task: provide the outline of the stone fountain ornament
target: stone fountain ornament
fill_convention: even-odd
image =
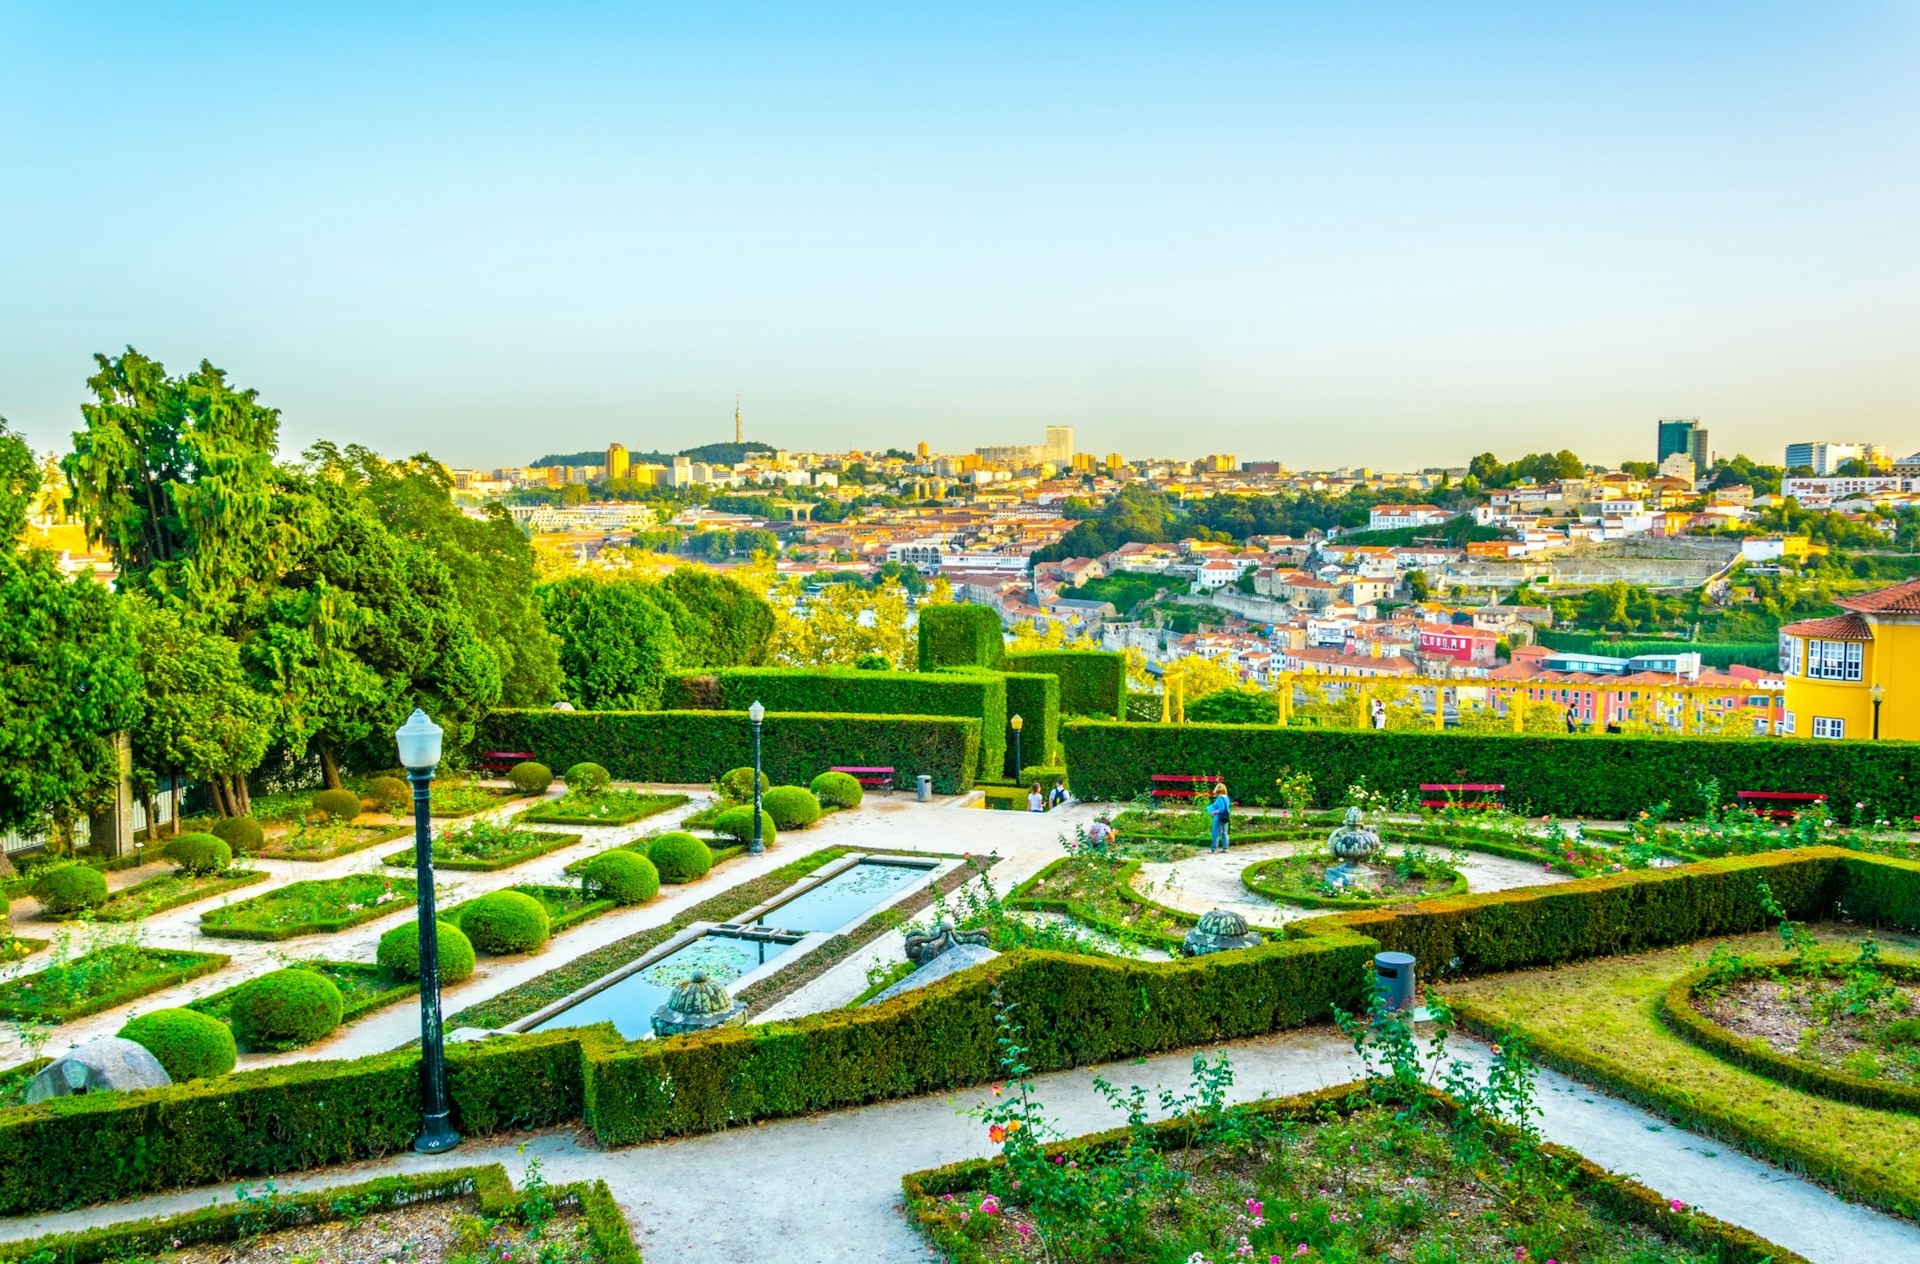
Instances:
[[[1195,927],[1185,935],[1181,951],[1184,956],[1193,957],[1259,945],[1263,940],[1262,935],[1251,931],[1244,917],[1230,910],[1215,909],[1202,915]]]
[[[1356,883],[1366,871],[1364,862],[1382,850],[1383,845],[1378,833],[1364,824],[1361,808],[1354,806],[1346,811],[1342,824],[1333,831],[1328,840],[1330,851],[1341,863],[1329,869],[1325,875],[1326,882],[1333,887],[1344,887]]]
[[[668,1000],[651,1015],[651,1026],[656,1036],[663,1037],[705,1030],[738,1022],[745,1013],[745,1002],[733,1000],[723,985],[713,980],[703,971],[697,971],[676,986]]]

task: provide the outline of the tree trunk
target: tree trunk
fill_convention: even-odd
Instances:
[[[230,792],[236,810],[235,814],[239,816],[248,816],[251,812],[251,804],[245,777],[241,774],[235,774],[232,778]]]
[[[143,793],[143,805],[145,813],[146,826],[145,831],[145,842],[150,843],[156,842],[160,835],[160,829],[157,819],[157,801],[153,792]]]
[[[222,780],[218,775],[208,777],[209,789],[213,800],[215,811],[223,817],[230,817],[236,814],[230,810],[227,800],[225,788]]]
[[[323,779],[326,789],[341,789],[342,785],[337,761],[331,746],[321,743],[319,750],[323,771]]]

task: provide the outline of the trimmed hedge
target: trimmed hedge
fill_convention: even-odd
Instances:
[[[264,842],[264,831],[259,822],[251,817],[230,817],[220,819],[210,826],[208,832],[225,842],[235,854],[245,854],[258,851]]]
[[[1386,792],[1413,791],[1422,783],[1497,782],[1507,785],[1506,801],[1527,812],[1622,820],[1665,800],[1678,816],[1699,811],[1698,785],[1715,778],[1727,794],[1743,789],[1826,793],[1837,808],[1864,801],[1876,816],[1898,819],[1920,814],[1920,743],[1787,741],[1772,739],[1442,733],[1416,730],[1354,731],[1256,726],[1068,723],[1064,736],[1073,795],[1080,800],[1129,801],[1148,788],[1150,775],[1192,773],[1225,779],[1238,798],[1257,803],[1278,799],[1274,779],[1285,766],[1311,772],[1318,806],[1343,803],[1348,787],[1364,777],[1369,786]]]
[[[137,1016],[124,1025],[117,1034],[119,1038],[131,1040],[147,1049],[159,1061],[174,1083],[223,1075],[233,1070],[237,1062],[237,1049],[234,1036],[228,1025],[210,1016],[185,1008],[162,1008]]]
[[[750,765],[728,770],[716,780],[720,795],[736,803],[751,800],[756,773]],[[772,788],[772,780],[763,771],[758,775],[759,789],[763,795]]]
[[[571,712],[503,709],[492,711],[480,725],[477,749],[535,749],[560,761],[601,763],[619,780],[664,783],[712,783],[728,770],[752,762],[752,730],[745,713],[707,711]],[[939,794],[961,793],[973,786],[980,764],[981,722],[973,719],[923,715],[812,714],[784,713],[768,717],[763,748],[763,772],[779,783],[802,784],[823,769],[835,765],[894,766],[897,787],[912,788],[915,774],[929,773]],[[866,673],[864,679],[885,681],[896,674]],[[952,684],[964,677],[939,677]]]
[[[982,667],[998,671],[1005,656],[1004,629],[998,612],[989,606],[961,603],[923,606],[917,611],[918,669],[924,673],[943,667]]]
[[[823,805],[849,809],[858,808],[864,800],[864,789],[857,778],[850,774],[829,771],[815,776],[809,787],[816,799]]]
[[[688,833],[675,831],[663,834],[652,840],[647,849],[647,858],[655,869],[661,881],[670,884],[684,884],[705,877],[712,867],[712,851],[704,841]],[[763,843],[770,843],[775,835],[770,821],[763,819]],[[744,811],[751,822],[751,806],[735,811]]]
[[[1021,763],[1050,765],[1058,762],[1061,687],[1058,677],[1045,673],[1009,673],[1001,673],[1006,683],[1008,716],[1019,715],[1023,721],[1020,745]],[[1014,766],[1013,740],[1009,734],[1006,768],[1007,775],[1017,774],[1020,770]]]
[[[72,864],[45,871],[32,884],[33,893],[40,903],[44,913],[55,916],[77,913],[94,908],[105,902],[108,896],[108,886],[104,874],[98,869],[86,865]]]
[[[189,833],[173,839],[166,845],[164,855],[182,873],[195,876],[208,876],[225,872],[232,865],[233,849],[226,841],[211,833]]]
[[[341,1024],[343,1005],[341,993],[332,980],[314,971],[291,966],[258,977],[236,989],[231,1000],[230,1019],[235,1039],[251,1051],[280,1051],[303,1047],[328,1036]]]
[[[607,769],[598,764],[590,762],[582,762],[572,766],[566,770],[564,777],[568,790],[592,793],[606,788],[611,783],[611,776]]]
[[[581,871],[584,883],[601,890],[618,905],[628,906],[646,903],[657,896],[661,883],[660,873],[648,857],[623,849],[614,849],[592,859]]]
[[[807,828],[819,820],[822,812],[820,801],[805,786],[778,786],[764,794],[762,801],[763,810],[772,817],[777,828],[783,830]],[[751,821],[751,806],[748,804],[748,820]]]
[[[376,949],[376,963],[400,980],[418,979],[420,967],[419,926],[418,920],[411,920],[382,934]],[[476,968],[476,954],[471,941],[458,925],[436,918],[436,938],[440,980],[444,983],[460,982],[471,976]]]
[[[546,765],[532,761],[524,761],[513,766],[506,775],[506,779],[515,790],[527,795],[543,794],[552,783],[553,777],[551,770]]]
[[[767,707],[766,745],[769,750],[781,740],[776,734],[787,713],[940,716],[968,717],[980,720],[983,745],[977,775],[989,779],[1000,771],[1006,745],[1007,685],[1001,674],[986,672],[870,672],[853,669],[737,668],[671,675],[662,696],[664,709],[745,711],[755,700]],[[867,762],[830,753],[801,776],[774,774],[777,782],[801,783],[821,767]]]
[[[1059,707],[1062,717],[1123,718],[1126,695],[1126,659],[1123,653],[1112,651],[1024,651],[1006,653],[1002,668],[1007,672],[1051,674],[1059,679]]]
[[[313,796],[312,807],[335,821],[352,821],[362,813],[363,805],[358,795],[351,791],[343,789],[330,789],[320,791]]]

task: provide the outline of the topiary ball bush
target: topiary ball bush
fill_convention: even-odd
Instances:
[[[232,866],[233,850],[226,841],[211,833],[192,833],[183,835],[170,841],[164,851],[165,857],[172,862],[180,873],[196,876],[212,875],[224,872]]]
[[[750,803],[725,810],[716,818],[711,827],[715,834],[743,843],[751,842],[753,823],[753,811]],[[774,843],[778,828],[771,814],[764,810],[764,797],[761,815],[762,843],[769,846]]]
[[[73,864],[45,870],[36,878],[32,889],[44,912],[56,915],[76,913],[97,907],[107,899],[108,887],[104,874],[89,865]]]
[[[334,821],[344,822],[353,820],[361,813],[363,806],[358,795],[345,789],[330,789],[321,791],[314,795],[312,802],[314,809],[323,813]]]
[[[460,918],[460,926],[477,951],[492,955],[513,955],[533,952],[545,945],[550,937],[550,919],[544,907],[534,898],[518,891],[500,890],[480,897],[467,908]]]
[[[874,651],[860,655],[855,661],[854,666],[857,670],[874,671],[889,671],[893,669],[894,664],[888,656]]]
[[[676,884],[691,882],[705,876],[712,868],[712,851],[705,842],[691,834],[676,831],[664,833],[652,840],[646,854],[662,882]]]
[[[565,780],[569,791],[577,790],[588,793],[595,793],[604,789],[612,782],[611,774],[605,767],[596,763],[582,762],[570,767],[565,774]]]
[[[327,1036],[339,1026],[344,1004],[338,988],[330,979],[314,971],[295,967],[274,971],[241,985],[233,994],[229,1020],[238,1043],[251,1051],[280,1051],[307,1046]]]
[[[661,882],[660,871],[649,858],[628,850],[614,850],[594,859],[583,868],[582,876],[592,886],[602,891],[617,904],[625,906],[642,904],[654,898],[658,893]]]
[[[236,1039],[228,1025],[209,1015],[185,1008],[163,1008],[138,1016],[126,1023],[118,1033],[119,1038],[133,1041],[152,1053],[175,1083],[218,1076],[232,1071],[237,1061]]]
[[[379,810],[396,815],[403,813],[411,804],[412,792],[408,784],[399,778],[387,776],[373,777],[368,784],[368,797]]]
[[[808,788],[797,786],[780,786],[766,793],[763,799],[763,807],[780,830],[803,829],[818,821],[821,815],[821,804]]]
[[[375,955],[378,964],[393,974],[408,980],[417,978],[419,971],[419,929],[417,921],[409,921],[381,935]],[[459,926],[443,920],[436,922],[440,979],[444,982],[459,982],[471,976],[476,968],[476,954],[472,942]]]
[[[720,792],[724,797],[735,802],[750,801],[752,797],[754,772],[751,767],[741,767],[730,770],[721,777],[718,784]],[[762,794],[772,787],[770,781],[763,772],[759,778]]]
[[[251,817],[231,817],[219,820],[210,827],[208,832],[225,842],[234,854],[247,854],[259,851],[264,841],[264,832],[259,822]]]
[[[514,765],[507,774],[507,780],[512,787],[523,794],[532,795],[544,793],[553,781],[552,772],[546,765],[531,761],[526,761]]]
[[[850,774],[830,771],[821,774],[812,780],[810,788],[816,799],[823,805],[829,805],[845,808],[856,808],[863,802],[864,790],[857,778]]]

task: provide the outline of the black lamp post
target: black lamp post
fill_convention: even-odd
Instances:
[[[765,851],[762,828],[761,751],[761,737],[765,708],[757,699],[747,708],[753,731],[753,818],[751,842],[748,849],[750,854],[759,854]]]
[[[395,736],[401,764],[406,768],[414,793],[419,978],[422,1043],[422,1076],[423,1126],[412,1147],[420,1153],[437,1153],[455,1147],[462,1138],[450,1126],[440,999],[437,930],[431,851],[430,785],[441,754],[442,731],[422,710],[416,709]]]
[[[1886,694],[1885,686],[1876,682],[1869,688],[1869,696],[1872,703],[1872,737],[1877,741],[1880,737],[1880,719],[1881,707]]]
[[[1014,741],[1014,750],[1015,776],[1017,780],[1023,776],[1024,765],[1021,752],[1021,734],[1023,726],[1023,720],[1020,715],[1016,714],[1011,717],[1009,722]]]

